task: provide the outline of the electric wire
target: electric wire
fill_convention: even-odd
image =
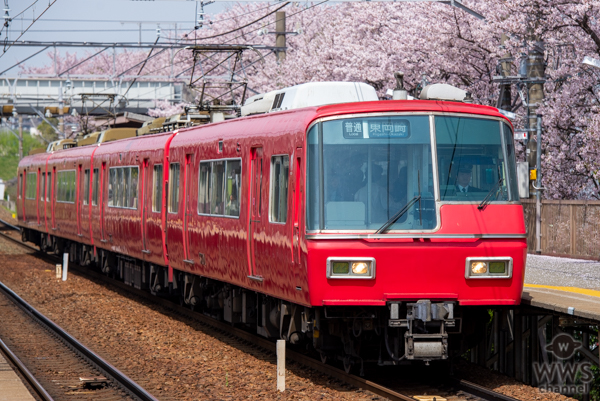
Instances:
[[[20,35],[8,45],[7,46],[8,36],[7,36],[5,40],[3,52],[0,56],[1,59],[12,46],[15,43],[26,33],[29,29],[43,14],[49,10],[51,6],[55,4],[57,0],[53,0],[39,16],[33,20],[29,26],[23,31],[22,31]]]

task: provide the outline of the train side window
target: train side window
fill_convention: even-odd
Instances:
[[[226,181],[225,185],[226,197],[225,215],[239,217],[240,208],[239,205],[240,201],[241,179],[241,160],[228,160],[226,163]]]
[[[115,206],[115,202],[114,201],[116,193],[116,169],[112,168],[109,171],[108,202],[108,206]]]
[[[90,174],[90,170],[85,168],[84,173],[84,182],[83,197],[82,195],[84,205],[88,205],[89,203],[89,194]]]
[[[40,200],[44,202],[45,196],[46,179],[46,175],[45,173],[41,173],[40,178],[40,187],[39,192]]]
[[[123,205],[123,194],[124,190],[123,169],[121,168],[117,168],[116,171],[116,191],[115,206],[120,207],[124,206]]]
[[[210,186],[211,168],[212,162],[201,162],[199,172],[198,207],[198,214],[210,214]]]
[[[168,211],[171,213],[177,213],[178,211],[179,192],[180,170],[180,163],[170,163],[169,182],[169,190],[168,194],[169,200],[169,204]]]
[[[51,200],[52,186],[52,174],[53,173],[49,172],[47,174],[46,196],[46,200],[49,201]]]
[[[70,170],[68,171],[63,171],[57,172],[56,177],[57,183],[56,200],[59,202],[74,203],[75,199],[76,179],[76,170]]]
[[[163,168],[162,163],[158,165],[154,165],[153,182],[153,187],[154,189],[152,203],[152,212],[161,212],[162,208],[162,199],[163,177]]]
[[[224,187],[223,182],[224,184],[225,161],[216,161],[212,163],[211,186],[211,214],[218,215],[224,215]]]
[[[92,189],[92,198],[91,202],[93,206],[97,206],[98,204],[98,199],[99,179],[99,169],[95,168],[94,170],[93,168]]]
[[[271,222],[285,223],[287,219],[288,178],[289,174],[289,156],[284,155],[282,156],[273,156],[271,160],[271,175],[270,179],[271,183],[270,187],[270,210],[269,217]]]
[[[69,197],[68,201],[73,203],[74,201],[75,203],[76,193],[76,170],[75,172],[74,170],[69,172],[69,182],[68,180],[69,188]]]
[[[23,188],[23,173],[19,174],[18,192],[18,199],[21,199],[21,196]]]
[[[130,168],[123,168],[123,179],[124,187],[123,192],[122,207],[127,208],[129,207],[131,187],[131,172]]]
[[[129,198],[128,207],[132,208],[137,209],[137,199],[138,195],[137,193],[138,181],[138,177],[139,173],[137,167],[130,167],[131,172],[130,175],[131,179],[130,183]]]
[[[36,197],[37,183],[37,173],[33,172],[35,173],[27,173],[26,180],[26,199],[35,199]]]

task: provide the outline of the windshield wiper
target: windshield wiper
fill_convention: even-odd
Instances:
[[[374,234],[379,234],[383,233],[406,213],[414,203],[415,204],[418,200],[419,204],[419,224],[421,224],[421,197],[420,174],[420,170],[418,170],[417,173],[418,195],[414,197],[397,213],[391,218],[379,229]]]
[[[486,196],[478,206],[479,210],[483,209],[491,200],[491,196],[495,190],[496,194],[496,198],[499,188],[500,188],[503,181],[503,180],[502,176],[500,178],[490,190]]]
[[[421,200],[421,195],[416,195],[418,196],[413,197],[402,209],[388,220],[384,225],[375,232],[375,234],[379,234],[383,233],[399,219],[409,210],[412,205]]]

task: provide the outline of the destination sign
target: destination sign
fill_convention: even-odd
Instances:
[[[357,139],[370,138],[374,139],[387,138],[408,138],[410,135],[410,124],[408,120],[402,119],[375,119],[371,120],[345,121],[342,124],[343,136],[347,139]]]

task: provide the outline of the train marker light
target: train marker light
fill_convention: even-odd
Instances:
[[[331,257],[327,259],[327,268],[326,272],[327,278],[334,279],[375,279],[375,258],[353,257]]]
[[[483,274],[487,272],[487,263],[479,261],[475,262],[471,262],[471,272],[474,274]]]
[[[505,262],[490,262],[489,265],[489,269],[490,273],[505,273],[506,269],[506,265]]]
[[[333,273],[336,274],[348,274],[349,272],[349,263],[347,262],[333,262]]]

